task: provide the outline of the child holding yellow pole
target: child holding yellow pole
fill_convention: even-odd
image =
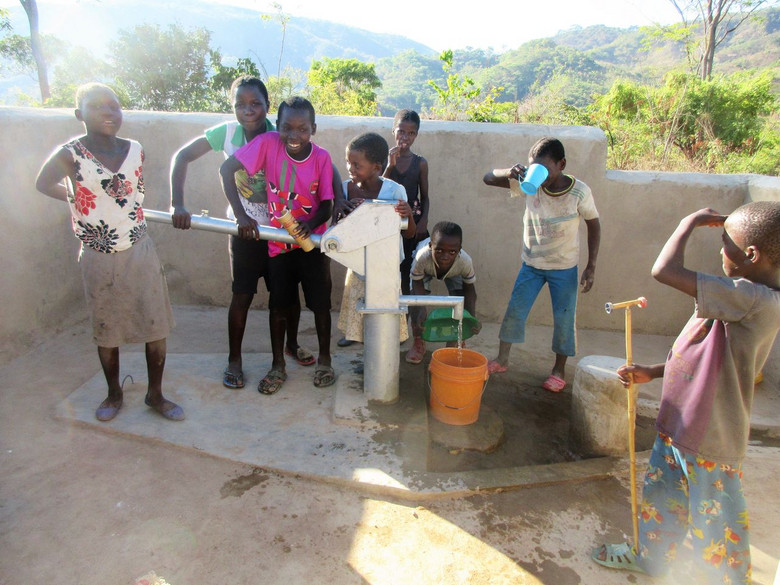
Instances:
[[[698,573],[691,583],[750,583],[751,571],[747,509],[742,487],[742,460],[746,452],[755,375],[761,369],[773,345],[780,323],[780,202],[753,202],[739,208],[727,217],[707,208],[685,217],[664,246],[651,272],[657,280],[683,292],[696,299],[695,311],[673,345],[666,362],[650,366],[631,364],[617,369],[625,386],[663,377],[663,390],[656,426],[659,432],[653,447],[645,479],[639,515],[639,539],[633,544],[606,544],[594,549],[592,557],[600,565],[661,576],[669,570],[686,536],[690,533]],[[691,234],[700,226],[723,227],[721,252],[724,277],[699,273],[684,267],[684,253]]]

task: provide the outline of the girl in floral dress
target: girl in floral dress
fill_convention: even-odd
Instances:
[[[144,403],[169,420],[182,420],[185,416],[180,406],[164,398],[161,390],[166,351],[166,338],[174,324],[164,273],[153,244],[148,235],[142,207],[144,192],[142,168],[143,150],[139,142],[117,137],[122,121],[122,110],[115,93],[106,85],[91,83],[80,87],[76,94],[76,118],[84,124],[87,133],[57,149],[42,166],[35,187],[50,197],[69,202],[74,233],[81,242],[79,260],[86,297],[92,319],[93,337],[108,387],[108,395],[95,412],[99,421],[109,421],[116,416],[123,404],[123,393],[119,378],[119,346],[128,343],[145,343],[149,383]]]

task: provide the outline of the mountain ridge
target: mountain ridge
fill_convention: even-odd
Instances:
[[[222,54],[224,63],[231,65],[239,57],[249,57],[259,65],[265,76],[282,74],[291,70],[308,71],[312,61],[324,58],[352,58],[376,64],[376,71],[384,86],[379,91],[381,110],[385,115],[402,106],[421,110],[433,103],[435,96],[427,81],[431,79],[441,82],[446,78],[435,50],[400,35],[376,33],[329,21],[289,15],[283,43],[279,14],[268,14],[265,20],[258,11],[201,0],[191,0],[186,3],[168,0],[114,0],[110,3],[39,4],[42,33],[55,34],[72,45],[81,45],[105,58],[110,54],[111,38],[117,29],[131,30],[140,24],[176,25],[186,29],[204,28],[210,32],[211,46]],[[625,28],[594,25],[561,30],[554,36],[527,42],[498,54],[491,49],[456,49],[452,73],[471,76],[484,88],[500,86],[506,88],[503,99],[520,100],[534,88],[549,82],[556,75],[572,75],[583,81],[571,101],[580,106],[591,94],[606,90],[615,78],[628,77],[645,82],[660,79],[665,72],[685,67],[685,53],[681,46],[666,40],[648,44],[648,28],[634,26]],[[765,10],[761,19],[744,23],[718,51],[715,71],[729,73],[746,68],[780,68],[780,8]],[[17,34],[26,34],[28,21],[19,5],[9,9],[12,26]],[[17,78],[0,80],[0,93],[15,85],[24,85],[29,96],[36,93],[34,80]],[[70,24],[60,31],[52,27],[52,22]]]

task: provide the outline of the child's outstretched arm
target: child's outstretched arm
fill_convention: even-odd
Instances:
[[[335,164],[333,164],[333,176],[332,183],[334,196],[333,200],[332,219],[331,217],[332,224],[337,223],[341,218],[345,217],[353,210],[357,207],[357,203],[349,201],[344,191],[340,174]]]
[[[173,208],[172,223],[175,228],[188,230],[191,226],[191,216],[184,204],[184,186],[187,172],[188,164],[210,152],[212,148],[205,136],[200,136],[179,149],[172,158],[170,176],[171,206]]]
[[[409,312],[411,319],[412,326],[420,329],[421,332],[423,324],[427,317],[427,310],[425,306],[421,305],[417,306],[413,306],[409,308]],[[417,296],[428,295],[431,293],[425,289],[424,281],[422,279],[414,280],[411,281],[411,292]]]
[[[256,221],[248,215],[240,201],[238,191],[235,180],[235,172],[244,167],[232,154],[220,167],[220,175],[223,191],[235,215],[239,233],[239,237],[246,239],[259,239],[259,234]]]
[[[506,188],[510,188],[509,180],[512,178],[520,180],[525,177],[526,167],[525,167],[519,163],[510,168],[502,169],[494,169],[484,175],[483,182],[488,185]]]
[[[298,237],[306,238],[310,236],[316,228],[325,223],[333,217],[333,196],[335,198],[333,173],[336,168],[328,156],[329,165],[322,167],[319,174],[319,181],[317,191],[317,195],[320,200],[320,204],[313,216],[307,220],[298,222],[298,228],[295,233]],[[344,189],[339,185],[339,190]]]
[[[68,190],[63,180],[73,175],[74,168],[72,157],[65,149],[61,148],[56,151],[45,161],[40,170],[36,180],[36,189],[42,193],[57,200],[67,201]]]
[[[341,189],[338,191],[334,191],[332,222],[335,223],[350,213],[356,206],[355,202],[348,200]]]
[[[660,282],[677,289],[695,298],[697,294],[697,273],[684,267],[684,252],[689,238],[695,228],[702,226],[718,227],[724,224],[726,217],[707,207],[683,218],[677,228],[666,243],[654,264],[651,272],[653,277]]]
[[[295,235],[305,238],[310,236],[317,227],[328,221],[332,216],[333,200],[329,199],[322,201],[314,215],[308,221],[299,221]]]

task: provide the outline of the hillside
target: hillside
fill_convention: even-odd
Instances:
[[[47,4],[39,1],[41,30],[44,35],[51,35],[74,47],[81,46],[100,59],[109,60],[112,32],[118,29],[129,30],[141,24],[154,24],[164,27],[175,24],[185,29],[206,28],[211,34],[211,46],[221,52],[225,63],[229,64],[239,57],[250,57],[269,75],[277,75],[283,29],[271,14],[269,20],[263,20],[258,12],[242,8],[211,4],[208,0],[188,0],[186,4],[178,0],[111,0],[110,2],[92,3]],[[373,62],[410,50],[426,56],[435,55],[432,49],[402,36],[378,34],[332,22],[291,16],[287,23],[281,69],[308,71],[311,61],[324,58],[353,58],[366,62]],[[0,78],[0,102],[14,102],[14,86],[34,96],[36,92],[36,83],[26,75],[11,75],[7,73]],[[9,8],[13,30],[23,35],[28,33],[28,25],[22,8],[17,4]],[[67,21],[68,27],[59,26]]]
[[[655,68],[670,69],[686,60],[682,45],[665,42],[651,42],[649,47],[644,45],[649,38],[646,30],[636,27],[621,29],[602,26],[568,29],[551,38],[557,44],[573,48],[588,54],[596,61],[628,70],[649,70]],[[749,68],[762,68],[776,66],[780,60],[780,8],[764,10],[757,18],[745,22],[718,50],[716,57],[715,70],[725,74]]]
[[[654,39],[651,30],[637,27],[617,28],[601,26],[571,28],[549,38],[532,41],[500,54],[479,50],[455,51],[454,72],[472,76],[483,88],[504,87],[501,101],[520,101],[555,80],[569,103],[579,106],[587,104],[593,94],[606,92],[616,78],[628,78],[650,84],[657,83],[668,71],[687,68],[686,54],[682,44]],[[728,74],[746,70],[769,69],[776,73],[776,93],[780,96],[780,7],[763,11],[757,18],[746,22],[717,50],[714,70],[716,74]],[[432,104],[435,96],[427,86],[427,79],[444,80],[441,65],[437,58],[406,54],[380,60],[376,67],[383,84],[379,97],[383,114],[403,106],[424,109]]]
[[[213,48],[220,50],[225,57],[249,57],[262,62],[271,74],[275,74],[282,38],[282,28],[271,13],[269,20],[263,20],[259,11],[212,3],[207,0],[113,0],[108,2],[48,4],[39,0],[42,33],[56,36],[71,44],[84,46],[98,56],[107,57],[111,41],[110,31],[120,28],[128,30],[142,24],[154,24],[165,27],[174,23],[186,29],[204,28],[210,31]],[[307,70],[312,60],[324,57],[341,57],[372,61],[410,49],[429,55],[434,52],[424,45],[398,35],[382,35],[332,22],[290,16],[284,43],[283,67]],[[28,28],[21,6],[10,8],[12,26],[23,35]],[[59,26],[67,21],[68,27]]]
[[[650,33],[643,28],[573,27],[549,38],[532,41],[500,54],[481,50],[456,51],[453,72],[468,75],[484,87],[503,86],[502,100],[519,101],[555,79],[564,87],[566,101],[576,105],[586,104],[594,93],[604,92],[616,78],[627,77],[650,83],[657,81],[668,71],[686,67],[686,57],[682,46],[670,42],[650,41]],[[256,11],[212,4],[205,0],[190,0],[186,3],[170,0],[114,0],[100,3],[41,4],[41,25],[43,33],[58,37],[71,46],[82,46],[101,59],[109,60],[112,32],[119,28],[128,30],[140,24],[153,23],[164,27],[174,23],[188,30],[200,27],[210,30],[212,47],[219,50],[228,64],[238,57],[250,57],[270,76],[278,73],[283,28],[273,15],[264,21]],[[382,35],[330,22],[290,16],[286,26],[281,65],[282,72],[307,71],[312,61],[323,57],[356,59],[374,63],[383,86],[379,93],[381,110],[386,116],[402,106],[423,110],[434,102],[434,93],[427,80],[443,81],[444,77],[438,55],[428,47],[398,35]],[[730,73],[747,69],[780,69],[780,8],[764,10],[761,18],[747,22],[717,51],[715,73]],[[14,102],[10,88],[18,87],[32,95],[36,92],[34,81],[27,76],[0,77],[0,101]],[[28,30],[21,6],[10,7],[12,26],[22,34]],[[57,27],[61,22],[69,22],[69,27]]]

